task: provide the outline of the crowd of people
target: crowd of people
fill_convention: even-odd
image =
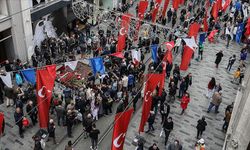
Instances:
[[[72,138],[72,127],[80,122],[82,123],[85,133],[85,138],[90,137],[92,145],[90,149],[97,149],[98,137],[100,132],[96,127],[95,123],[100,117],[114,113],[119,113],[129,108],[131,103],[134,110],[137,110],[137,101],[142,98],[144,93],[138,93],[143,84],[144,72],[162,73],[162,68],[161,61],[165,53],[164,48],[158,47],[158,57],[160,61],[147,64],[144,58],[150,50],[150,45],[155,44],[160,44],[160,38],[156,34],[163,34],[170,41],[175,40],[174,54],[183,53],[183,48],[185,43],[180,37],[176,36],[176,31],[188,32],[188,26],[194,22],[202,23],[206,11],[205,6],[205,0],[199,0],[195,1],[185,1],[184,7],[178,12],[171,8],[167,12],[167,17],[159,16],[156,22],[164,26],[170,25],[174,30],[166,30],[162,33],[156,29],[156,25],[151,25],[156,36],[148,38],[139,37],[137,46],[142,52],[140,63],[134,63],[130,51],[133,44],[133,38],[128,36],[126,39],[126,47],[124,53],[124,59],[117,58],[109,55],[116,52],[117,36],[108,29],[100,29],[95,31],[89,23],[82,32],[77,25],[69,34],[64,34],[57,38],[47,38],[42,42],[40,47],[36,46],[35,51],[31,58],[32,64],[24,64],[18,59],[12,62],[6,61],[3,65],[6,72],[12,72],[13,77],[22,76],[19,72],[20,70],[32,67],[36,67],[76,60],[76,55],[80,54],[82,59],[89,55],[103,57],[106,70],[105,74],[96,73],[98,74],[89,73],[84,87],[77,89],[73,89],[69,87],[62,89],[56,89],[53,93],[53,97],[51,103],[50,114],[56,114],[57,124],[52,117],[48,124],[48,140],[52,139],[54,143],[58,145],[55,134],[56,126],[67,126],[67,137]],[[167,62],[166,75],[169,85],[165,88],[160,96],[158,96],[158,88],[152,96],[152,105],[148,121],[148,132],[154,131],[155,117],[160,110],[162,127],[165,134],[165,145],[167,145],[169,136],[174,127],[174,123],[170,115],[171,103],[175,102],[177,96],[181,101],[180,106],[182,110],[179,115],[184,115],[190,101],[189,86],[192,86],[192,74],[190,73],[182,77],[178,65]],[[15,107],[14,117],[16,125],[19,127],[19,134],[22,139],[24,136],[24,122],[30,120],[34,127],[38,121],[37,115],[38,113],[37,107],[35,86],[23,83],[18,84],[13,88],[8,88],[0,79],[0,104],[6,103],[7,108],[10,106]],[[226,47],[230,47],[230,42],[234,39],[238,24],[246,21],[243,16],[243,12],[235,7],[238,2],[230,4],[229,12],[223,16],[222,10],[219,11],[219,19],[215,20],[212,16],[209,19],[209,26],[207,36],[216,28],[219,32],[218,33],[228,41]],[[207,113],[209,113],[214,106],[215,108],[215,113],[219,113],[219,107],[222,101],[222,87],[213,76],[208,84],[206,97],[211,100]],[[247,54],[249,50],[250,38],[243,38],[241,39],[247,44],[241,51],[239,55],[240,59],[239,68],[234,72],[232,83],[241,84],[245,74]],[[204,116],[197,121],[197,139],[199,139],[195,145],[197,150],[201,150],[206,146],[201,134],[205,131],[207,124]],[[226,131],[232,114],[233,104],[226,107],[224,122],[222,130]],[[176,139],[173,143],[168,144],[168,150],[182,150],[181,142]],[[226,70],[230,72],[237,59],[237,54],[233,54],[229,59]],[[151,20],[151,14],[155,4],[154,0],[150,0],[150,6],[148,10],[145,14],[145,20]],[[44,148],[44,144],[39,137],[34,137],[35,145],[35,150],[40,150]],[[199,43],[197,60],[202,62],[204,45]],[[221,51],[216,54],[215,67],[218,68],[220,63],[223,58],[223,52]],[[130,5],[120,5],[116,11],[126,12]],[[73,149],[73,145],[70,140],[65,148],[69,150]],[[159,150],[155,142],[148,150]],[[143,143],[138,143],[137,150],[143,150]],[[114,102],[118,105],[117,110],[114,110]],[[4,133],[4,126],[5,122],[3,122],[3,127],[0,133]],[[138,5],[135,12],[138,13]],[[200,31],[204,28],[202,25]],[[0,74],[4,74],[3,70]]]

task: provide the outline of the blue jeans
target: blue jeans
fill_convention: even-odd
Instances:
[[[216,106],[217,105],[214,105],[211,101],[210,104],[208,108],[208,112],[210,112],[211,109],[215,106],[215,112],[218,112],[219,106],[220,105]]]

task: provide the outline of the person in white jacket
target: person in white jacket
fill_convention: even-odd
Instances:
[[[174,53],[175,54],[179,53],[178,52],[178,50],[181,45],[181,41],[182,39],[178,37],[175,42]]]

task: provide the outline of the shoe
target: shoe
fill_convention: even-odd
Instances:
[[[218,111],[215,112],[216,114],[220,112]]]
[[[206,112],[209,113],[209,111]]]
[[[22,135],[19,136],[22,138],[24,138],[24,136]]]

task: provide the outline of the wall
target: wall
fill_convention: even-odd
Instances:
[[[242,88],[237,92],[237,95],[235,101],[234,107],[231,119],[227,133],[226,138],[224,145],[223,150],[246,150],[250,141],[250,114],[250,67],[248,67],[246,71],[245,77]],[[233,146],[236,145],[238,146]]]

